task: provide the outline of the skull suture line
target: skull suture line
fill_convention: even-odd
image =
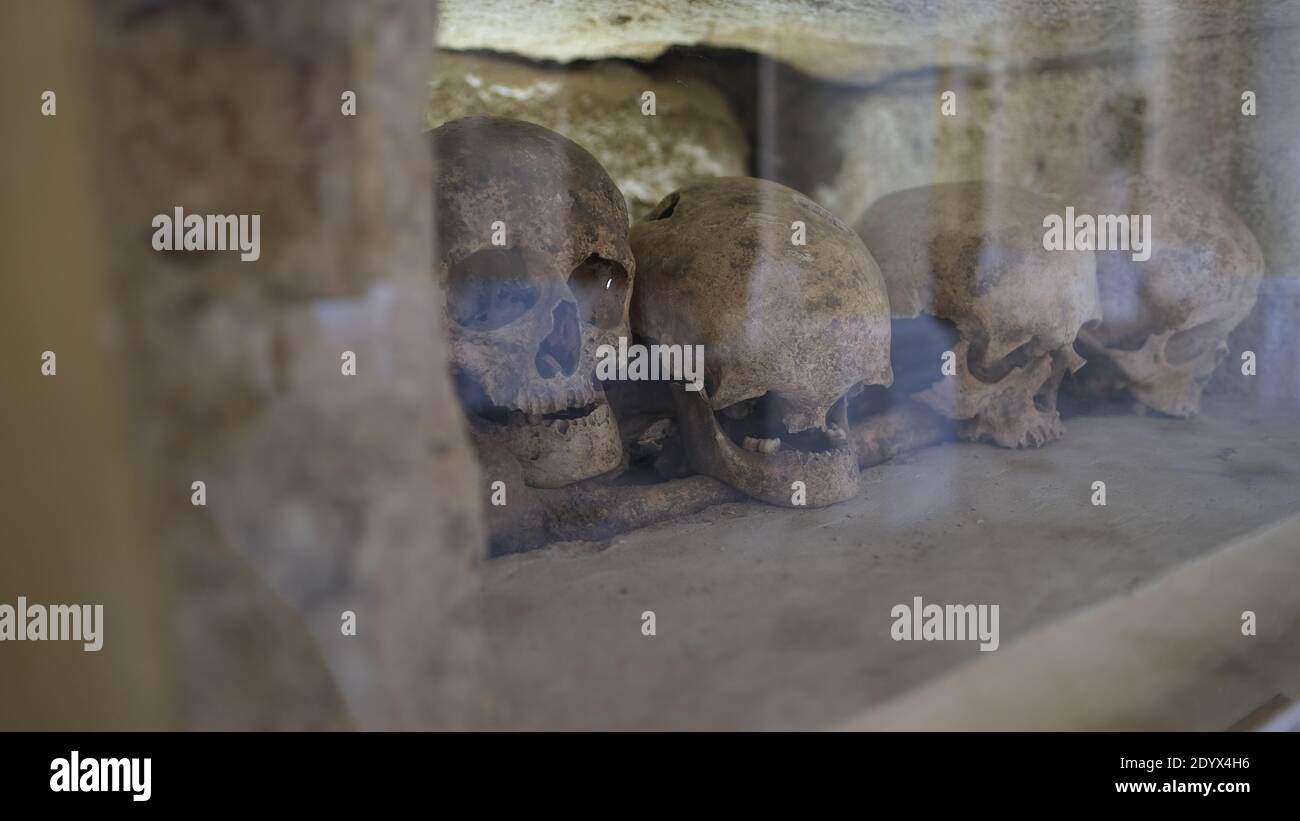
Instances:
[[[687,392],[682,385],[672,385],[679,425],[691,467],[769,503],[791,506],[794,482],[804,482],[807,506],[823,506],[855,496],[858,488],[858,467],[846,435],[846,396],[864,384],[888,384],[892,378],[888,357],[890,328],[887,298],[878,268],[858,237],[829,213],[799,193],[778,184],[750,178],[719,178],[687,187],[669,195],[631,230],[632,245],[638,261],[638,279],[632,305],[633,331],[648,341],[671,345],[704,345],[704,391]],[[796,244],[792,228],[803,223],[805,244]]]
[[[1153,252],[1147,261],[1135,261],[1124,251],[1096,252],[1104,319],[1100,326],[1080,333],[1080,345],[1092,364],[1076,376],[1083,391],[1098,395],[1125,390],[1145,406],[1172,416],[1190,416],[1199,410],[1201,389],[1227,351],[1226,336],[1247,316],[1255,302],[1264,267],[1263,254],[1251,232],[1223,201],[1187,182],[1175,179],[1155,180],[1139,176],[1098,185],[1084,195],[1084,204],[1091,213],[1151,215]]]
[[[628,220],[624,197],[590,153],[564,137],[535,124],[495,117],[470,117],[448,123],[431,132],[436,171],[435,201],[437,233],[436,274],[444,286],[456,383],[476,436],[502,443],[521,463],[526,484],[555,488],[610,471],[623,463],[617,424],[594,374],[595,349],[628,334],[628,307],[635,265],[627,242]]]
[[[961,437],[972,440],[988,439],[1004,447],[1038,446],[1060,437],[1064,431],[1055,405],[1061,378],[1085,364],[1072,347],[1081,327],[1102,318],[1092,252],[1051,252],[1043,249],[1042,220],[1057,207],[1053,201],[1012,186],[973,182],[927,186],[889,194],[871,207],[858,227],[886,279],[894,322],[894,366],[899,386],[940,414],[960,422]],[[941,354],[947,347],[954,355],[955,376],[941,376]]]

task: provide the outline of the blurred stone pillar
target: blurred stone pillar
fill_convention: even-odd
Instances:
[[[180,600],[190,611],[186,649],[191,673],[219,675],[218,633],[256,644],[262,624],[240,606],[238,594],[215,594],[211,557],[233,546],[302,618],[361,727],[432,728],[477,725],[479,628],[474,564],[484,548],[477,474],[452,391],[432,265],[431,160],[423,128],[433,38],[434,4],[399,0],[356,2],[217,0],[209,2],[117,0],[92,3],[97,97],[92,159],[100,175],[93,200],[107,220],[105,252],[118,309],[115,334],[129,364],[134,436],[157,474],[152,486],[168,548],[181,558]],[[260,258],[242,262],[238,251],[155,251],[151,220],[180,207],[187,214],[260,215]],[[224,725],[220,697],[196,683],[189,689],[189,721],[201,726]],[[295,648],[302,662],[283,656],[264,660],[329,706],[307,664],[313,649]],[[192,482],[206,482],[206,507],[191,506]],[[345,610],[355,615],[356,635],[343,635]],[[344,114],[344,92],[355,93],[355,117]],[[304,715],[302,723],[335,726],[333,719]],[[349,354],[355,356],[355,376],[343,372]]]
[[[148,536],[141,512],[142,490],[121,436],[126,423],[120,366],[99,343],[106,296],[91,205],[84,195],[90,173],[79,136],[89,97],[79,63],[84,32],[83,17],[52,3],[8,3],[0,11],[0,48],[7,69],[0,73],[0,261],[0,351],[4,352],[0,387],[0,604],[16,607],[20,595],[31,605],[102,605],[101,650],[87,653],[78,641],[0,641],[0,730],[162,730],[174,726],[173,669],[168,632],[169,576]],[[42,114],[42,94],[53,92],[53,117]],[[46,350],[54,355],[52,375],[41,372]]]

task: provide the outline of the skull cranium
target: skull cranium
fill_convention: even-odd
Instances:
[[[1096,186],[1082,198],[1089,213],[1151,215],[1151,254],[1147,260],[1136,260],[1125,250],[1097,251],[1097,265],[1104,319],[1099,327],[1084,330],[1079,337],[1092,365],[1077,375],[1082,392],[1106,394],[1123,389],[1148,408],[1173,416],[1190,416],[1199,410],[1201,389],[1227,350],[1226,336],[1247,316],[1255,302],[1264,267],[1263,253],[1249,230],[1223,201],[1183,180],[1133,177]]]
[[[797,482],[803,482],[807,506],[823,506],[855,496],[858,486],[857,463],[846,437],[846,396],[863,384],[889,383],[889,309],[880,273],[860,239],[825,210],[797,192],[776,183],[740,177],[715,179],[683,188],[669,196],[632,228],[631,239],[639,270],[632,308],[633,331],[655,344],[704,345],[704,389],[694,393],[673,385],[679,424],[691,466],[764,501],[786,506],[799,503]]]
[[[475,435],[502,444],[521,464],[526,484],[554,488],[613,470],[623,462],[617,424],[594,374],[595,349],[628,333],[628,308],[635,265],[627,241],[628,219],[624,197],[595,159],[577,144],[539,125],[497,117],[468,117],[448,123],[431,132],[436,166],[435,212],[437,229],[436,275],[444,286],[457,386]]]
[[[992,441],[1004,447],[1039,446],[1060,437],[1064,430],[1055,404],[1062,376],[1084,364],[1072,347],[1081,326],[1101,319],[1094,258],[1090,252],[1046,252],[1040,230],[1045,216],[1055,209],[1053,201],[1016,187],[991,183],[967,182],[920,187],[890,194],[870,207],[858,229],[880,266],[887,284],[894,323],[894,368],[901,388],[943,416],[959,421],[962,438]],[[943,360],[948,353],[953,371],[944,376]]]

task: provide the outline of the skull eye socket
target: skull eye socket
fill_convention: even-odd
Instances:
[[[499,329],[519,319],[532,309],[539,299],[538,288],[531,283],[523,256],[518,249],[486,248],[469,255],[453,265],[449,276],[447,297],[449,312],[454,321],[470,330],[485,331]]]
[[[568,285],[577,302],[581,319],[588,324],[606,330],[615,328],[622,322],[629,277],[625,269],[618,263],[593,254],[577,266],[570,275]]]

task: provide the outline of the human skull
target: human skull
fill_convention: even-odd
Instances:
[[[940,414],[958,422],[962,438],[990,441],[1007,448],[1038,446],[1059,438],[1064,430],[1055,404],[1062,377],[1085,363],[1072,347],[1082,325],[1102,318],[1092,252],[1050,252],[1042,246],[1043,217],[1057,209],[1052,200],[1012,186],[977,182],[923,186],[886,195],[868,210],[858,230],[879,263],[886,282],[894,321],[894,368],[902,388]],[[949,351],[954,374],[942,374],[943,354]]]
[[[1186,417],[1199,411],[1201,389],[1227,351],[1227,336],[1249,313],[1256,300],[1264,266],[1263,254],[1251,232],[1223,201],[1183,180],[1135,176],[1095,186],[1083,195],[1081,204],[1089,214],[1128,214],[1151,215],[1151,254],[1145,261],[1134,260],[1128,250],[1097,251],[1097,271],[1103,307],[1103,323],[1080,334],[1080,342],[1093,365],[1077,374],[1083,390],[1098,394],[1124,389],[1143,405],[1168,415]]]
[[[672,385],[680,430],[691,467],[765,501],[784,506],[798,504],[795,482],[803,482],[806,506],[825,506],[857,495],[857,460],[847,441],[846,395],[864,384],[889,384],[889,308],[878,268],[858,237],[821,207],[799,193],[773,182],[738,177],[714,179],[674,191],[632,228],[631,240],[640,273],[632,304],[633,331],[647,344],[703,345],[705,383],[699,392]],[[800,222],[805,244],[797,243]]]
[[[476,436],[500,442],[520,461],[526,484],[554,488],[610,471],[623,463],[617,423],[595,376],[595,350],[628,334],[628,307],[635,265],[627,242],[628,218],[623,195],[594,158],[577,144],[539,125],[497,117],[468,117],[448,123],[431,132],[436,167],[435,214],[437,228],[436,275],[444,286],[456,384]]]

